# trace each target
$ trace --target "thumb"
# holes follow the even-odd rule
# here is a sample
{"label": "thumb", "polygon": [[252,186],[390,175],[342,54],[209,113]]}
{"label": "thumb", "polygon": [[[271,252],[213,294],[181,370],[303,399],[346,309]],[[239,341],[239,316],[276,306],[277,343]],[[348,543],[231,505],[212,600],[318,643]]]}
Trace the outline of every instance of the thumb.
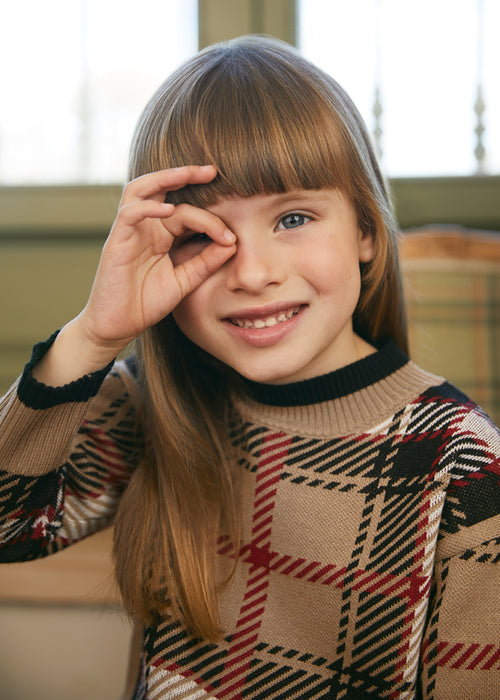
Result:
{"label": "thumb", "polygon": [[224,246],[214,243],[205,248],[197,255],[181,264],[177,265],[174,270],[180,290],[181,298],[183,298],[192,292],[221,267],[236,251],[236,244]]}

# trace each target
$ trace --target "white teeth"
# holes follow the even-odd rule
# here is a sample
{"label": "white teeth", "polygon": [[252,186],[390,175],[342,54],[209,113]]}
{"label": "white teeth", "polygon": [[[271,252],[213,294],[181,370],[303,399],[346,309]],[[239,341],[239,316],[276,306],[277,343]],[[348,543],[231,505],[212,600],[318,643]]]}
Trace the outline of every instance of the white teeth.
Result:
{"label": "white teeth", "polygon": [[243,328],[251,328],[260,329],[273,326],[283,322],[295,316],[300,311],[300,306],[285,312],[280,312],[279,314],[265,318],[256,319],[252,320],[248,319],[231,319],[233,324]]}

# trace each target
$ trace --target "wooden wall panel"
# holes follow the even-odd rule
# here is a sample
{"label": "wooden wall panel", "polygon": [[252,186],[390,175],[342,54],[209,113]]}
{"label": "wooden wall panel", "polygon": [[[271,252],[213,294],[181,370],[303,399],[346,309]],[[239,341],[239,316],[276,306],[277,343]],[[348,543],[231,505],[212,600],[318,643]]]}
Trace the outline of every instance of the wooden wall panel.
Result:
{"label": "wooden wall panel", "polygon": [[292,44],[296,43],[296,9],[294,0],[228,0],[199,0],[199,42],[200,48],[246,34],[268,34]]}
{"label": "wooden wall panel", "polygon": [[4,392],[20,372],[30,355],[33,343],[44,339],[76,315],[86,303],[100,255],[102,241],[92,238],[77,241],[70,239],[51,240],[40,237],[30,239],[21,236],[17,242],[13,237],[7,241],[0,238],[0,297],[1,301],[0,326],[0,393]]}

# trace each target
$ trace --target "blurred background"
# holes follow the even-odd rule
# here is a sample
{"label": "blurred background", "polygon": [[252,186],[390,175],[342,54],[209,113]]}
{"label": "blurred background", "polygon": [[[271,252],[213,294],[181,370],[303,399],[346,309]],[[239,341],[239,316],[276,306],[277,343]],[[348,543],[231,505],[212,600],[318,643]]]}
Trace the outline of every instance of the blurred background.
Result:
{"label": "blurred background", "polygon": [[[396,210],[403,230],[433,227],[472,230],[478,238],[499,242],[500,220],[500,93],[498,85],[500,12],[499,0],[165,0],[26,0],[2,3],[0,55],[0,392],[6,390],[29,357],[31,346],[75,315],[85,303],[103,242],[113,220],[126,175],[128,148],[135,123],[149,96],[174,68],[203,46],[247,33],[269,34],[289,42],[336,78],[350,93],[367,122],[393,190]],[[45,561],[0,567],[0,700],[68,700],[118,698],[124,681],[129,626],[112,591],[108,533]],[[488,272],[483,261],[466,288],[462,268],[454,282],[453,297],[462,295],[465,320],[445,324],[433,305],[432,326],[463,360],[456,380],[477,395],[492,412],[498,409],[499,267],[488,252]],[[433,344],[427,326],[419,336],[438,372],[447,370],[449,362]],[[419,298],[432,305],[439,288],[427,279]],[[474,294],[480,306],[467,311]],[[473,360],[476,368],[472,380],[468,368]],[[479,327],[477,339],[470,330]]]}
{"label": "blurred background", "polygon": [[386,173],[391,177],[463,176],[500,171],[500,113],[500,92],[498,88],[500,5],[497,0],[290,0],[247,0],[227,2],[220,0],[142,0],[139,13],[131,2],[110,0],[27,0],[22,4],[3,4],[1,48],[0,182],[4,185],[95,184],[118,184],[125,179],[128,146],[134,124],[147,99],[169,72],[201,46],[247,32],[270,33],[298,46],[302,53],[333,75],[349,92],[360,109],[377,142]]}

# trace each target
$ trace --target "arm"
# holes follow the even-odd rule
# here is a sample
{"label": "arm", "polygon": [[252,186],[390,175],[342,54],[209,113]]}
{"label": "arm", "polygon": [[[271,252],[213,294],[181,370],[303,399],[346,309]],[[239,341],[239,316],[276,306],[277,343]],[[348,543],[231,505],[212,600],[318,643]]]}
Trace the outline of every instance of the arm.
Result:
{"label": "arm", "polygon": [[55,388],[40,383],[33,376],[33,369],[39,361],[50,349],[57,335],[55,333],[49,340],[35,346],[31,359],[20,378],[0,401],[0,469],[16,474],[39,475],[60,467],[68,456],[69,445],[68,440],[78,429],[88,408],[89,403],[97,393],[111,365],[98,372],[80,379],[65,387]]}
{"label": "arm", "polygon": [[142,453],[141,433],[136,418],[137,390],[124,362],[118,363],[111,372],[102,371],[57,391],[39,384],[31,376],[28,365],[22,378],[4,398],[0,412],[0,452],[1,458],[0,491],[0,561],[19,561],[46,555],[86,536],[109,524],[115,512],[120,495]]}
{"label": "arm", "polygon": [[[127,479],[128,450],[135,451],[122,437],[133,432],[132,417],[128,412],[129,401],[122,396],[123,389],[114,372],[107,371],[115,356],[142,332],[169,314],[181,300],[219,268],[235,252],[234,237],[219,218],[208,212],[188,205],[175,206],[164,203],[166,191],[212,180],[217,172],[214,167],[189,166],[142,176],[125,187],[117,216],[103,251],[92,290],[86,308],[58,334],[45,352],[36,355],[17,386],[8,394],[2,403],[0,433],[0,467],[4,481],[0,486],[0,540],[3,544],[3,561],[38,556],[71,542],[108,521],[115,509],[117,497]],[[174,240],[187,231],[206,233],[213,241],[197,254],[179,264],[174,264],[170,256]],[[105,376],[103,387],[93,398]]]}
{"label": "arm", "polygon": [[422,697],[444,700],[461,697],[487,698],[500,697],[500,444],[498,431],[486,421],[480,420],[474,428],[463,431],[459,439],[463,446],[454,466],[449,485],[440,528],[441,538],[434,570],[434,585],[422,655]]}

